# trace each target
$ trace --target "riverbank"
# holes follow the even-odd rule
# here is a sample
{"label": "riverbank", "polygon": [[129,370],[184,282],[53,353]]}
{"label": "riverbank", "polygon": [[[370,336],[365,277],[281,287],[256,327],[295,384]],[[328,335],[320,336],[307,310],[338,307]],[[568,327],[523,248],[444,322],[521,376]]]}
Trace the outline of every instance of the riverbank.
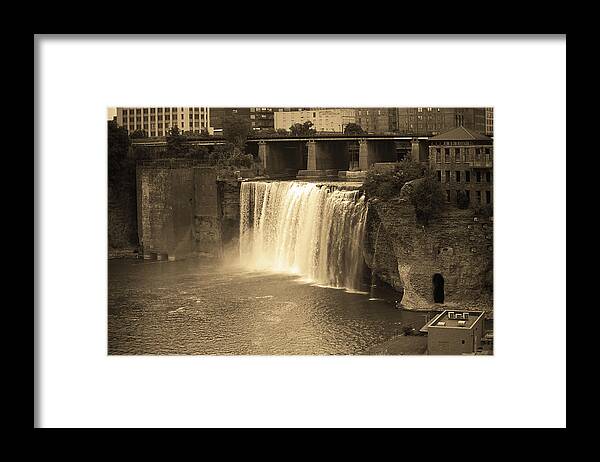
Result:
{"label": "riverbank", "polygon": [[401,334],[379,344],[372,346],[360,354],[365,355],[422,355],[427,354],[427,336],[414,335],[408,336]]}

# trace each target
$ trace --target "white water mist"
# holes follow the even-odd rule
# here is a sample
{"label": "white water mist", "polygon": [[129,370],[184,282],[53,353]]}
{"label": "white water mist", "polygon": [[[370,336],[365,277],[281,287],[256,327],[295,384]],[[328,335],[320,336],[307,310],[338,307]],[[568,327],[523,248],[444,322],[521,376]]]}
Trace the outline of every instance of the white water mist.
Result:
{"label": "white water mist", "polygon": [[308,281],[331,287],[361,290],[363,259],[362,255],[367,209],[364,197],[358,190],[343,190],[335,186],[293,181],[278,182],[245,182],[241,184],[240,201],[240,258],[242,264],[253,269],[292,273],[304,276]]}

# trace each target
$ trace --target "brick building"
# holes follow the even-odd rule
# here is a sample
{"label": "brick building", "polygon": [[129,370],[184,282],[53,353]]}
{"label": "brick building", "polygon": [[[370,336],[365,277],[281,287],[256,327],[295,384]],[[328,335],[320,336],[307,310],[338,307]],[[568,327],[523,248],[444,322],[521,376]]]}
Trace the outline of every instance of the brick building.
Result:
{"label": "brick building", "polygon": [[428,107],[419,107],[415,108],[397,108],[397,129],[402,135],[419,136],[434,136],[454,128],[462,126],[470,130],[482,133],[486,133],[486,108],[450,108]]}
{"label": "brick building", "polygon": [[471,206],[493,204],[493,142],[491,138],[461,126],[429,139],[429,166],[436,173],[438,181],[442,183],[442,188],[445,192],[446,201],[458,204],[459,192],[463,192]]}
{"label": "brick building", "polygon": [[379,134],[392,133],[397,131],[398,120],[397,119],[398,108],[357,108],[355,111],[355,115],[356,123],[366,132],[370,134]]}

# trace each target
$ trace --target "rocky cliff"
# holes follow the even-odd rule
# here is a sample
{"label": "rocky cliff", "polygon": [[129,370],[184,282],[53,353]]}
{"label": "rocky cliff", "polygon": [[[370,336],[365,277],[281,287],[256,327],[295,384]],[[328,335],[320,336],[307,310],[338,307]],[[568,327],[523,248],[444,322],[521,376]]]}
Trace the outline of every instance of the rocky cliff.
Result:
{"label": "rocky cliff", "polygon": [[478,215],[473,209],[461,210],[449,206],[426,225],[418,224],[410,196],[410,184],[406,184],[399,198],[387,201],[370,200],[365,249],[365,261],[378,277],[398,290],[404,290],[402,304],[409,309],[425,309],[462,308],[492,310],[493,262],[493,217]]}

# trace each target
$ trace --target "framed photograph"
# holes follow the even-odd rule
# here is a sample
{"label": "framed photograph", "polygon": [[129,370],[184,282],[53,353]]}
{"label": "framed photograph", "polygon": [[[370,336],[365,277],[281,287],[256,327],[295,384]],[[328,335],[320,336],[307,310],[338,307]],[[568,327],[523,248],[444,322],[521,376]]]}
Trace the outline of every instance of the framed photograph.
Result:
{"label": "framed photograph", "polygon": [[[406,36],[185,36],[66,36],[35,35],[36,182],[36,255],[38,295],[35,308],[35,427],[126,427],[456,427],[565,426],[566,402],[565,285],[547,283],[565,279],[566,37]],[[483,394],[487,411],[476,419],[442,410],[429,397],[467,390]],[[174,86],[172,67],[156,58],[158,48],[180,64]],[[539,314],[554,320],[540,329]],[[526,359],[535,348],[535,369]],[[358,66],[356,55],[370,58]],[[310,65],[297,57],[311,55]],[[157,412],[144,412],[149,402]]]}

